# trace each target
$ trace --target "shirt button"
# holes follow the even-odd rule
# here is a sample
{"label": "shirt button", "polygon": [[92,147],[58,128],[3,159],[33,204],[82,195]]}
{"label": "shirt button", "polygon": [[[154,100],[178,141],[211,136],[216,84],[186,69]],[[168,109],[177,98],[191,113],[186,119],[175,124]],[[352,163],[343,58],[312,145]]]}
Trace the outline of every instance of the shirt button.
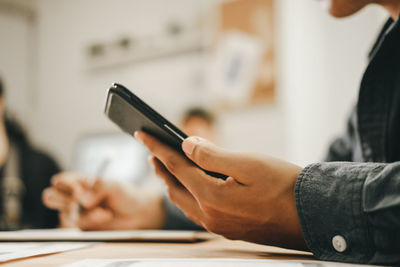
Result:
{"label": "shirt button", "polygon": [[347,243],[343,236],[337,235],[333,237],[332,242],[334,249],[338,252],[343,252],[345,251],[347,247]]}

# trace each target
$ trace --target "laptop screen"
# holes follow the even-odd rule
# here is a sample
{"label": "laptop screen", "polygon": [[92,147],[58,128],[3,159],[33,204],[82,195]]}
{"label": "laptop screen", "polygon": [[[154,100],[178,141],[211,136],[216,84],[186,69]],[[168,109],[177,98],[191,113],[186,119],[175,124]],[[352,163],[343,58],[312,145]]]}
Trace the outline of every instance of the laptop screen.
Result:
{"label": "laptop screen", "polygon": [[76,147],[73,170],[90,176],[113,180],[121,182],[126,182],[139,184],[144,177],[147,176],[150,170],[147,160],[149,154],[146,148],[131,136],[123,133],[117,134],[103,134],[88,136],[81,139],[78,143]]}

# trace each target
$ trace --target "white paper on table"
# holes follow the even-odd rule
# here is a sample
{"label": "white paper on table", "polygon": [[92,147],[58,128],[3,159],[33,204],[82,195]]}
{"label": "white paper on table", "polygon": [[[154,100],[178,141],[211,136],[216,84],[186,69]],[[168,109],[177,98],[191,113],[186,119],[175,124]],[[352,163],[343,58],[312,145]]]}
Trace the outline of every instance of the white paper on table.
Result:
{"label": "white paper on table", "polygon": [[50,254],[83,248],[97,243],[89,242],[14,242],[2,242],[0,245],[0,262],[4,262],[12,260],[20,259],[34,256]]}
{"label": "white paper on table", "polygon": [[355,266],[363,267],[367,267],[367,265],[344,264],[342,263],[328,262],[313,260],[284,260],[250,259],[231,259],[227,258],[211,259],[198,258],[184,259],[165,258],[155,259],[139,259],[88,259],[71,264],[65,265],[62,267],[90,267],[94,266],[99,267],[144,267],[142,266],[151,267],[188,267],[186,266],[197,267],[203,266],[212,267],[264,267],[335,267],[348,266],[357,267]]}

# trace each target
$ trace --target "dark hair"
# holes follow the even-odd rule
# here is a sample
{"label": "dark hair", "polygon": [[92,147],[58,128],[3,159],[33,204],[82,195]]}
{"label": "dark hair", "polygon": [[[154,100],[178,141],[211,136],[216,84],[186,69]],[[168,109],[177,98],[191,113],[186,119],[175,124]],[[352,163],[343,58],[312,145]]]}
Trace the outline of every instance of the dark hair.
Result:
{"label": "dark hair", "polygon": [[7,114],[4,115],[4,120],[6,131],[7,134],[9,139],[18,143],[23,143],[27,145],[28,141],[23,129],[17,120],[11,117]]}
{"label": "dark hair", "polygon": [[[11,116],[5,112],[3,116],[5,126],[7,135],[9,139],[15,141],[19,143],[27,143],[27,139],[25,134],[24,133],[23,129],[16,119]],[[0,79],[0,98],[3,97],[4,93],[4,87],[1,78]]]}
{"label": "dark hair", "polygon": [[190,119],[194,117],[199,117],[203,119],[209,123],[211,125],[213,125],[215,121],[215,117],[213,113],[203,108],[199,107],[195,107],[187,110],[184,114],[182,120],[182,124],[184,124],[188,122],[189,120]]}

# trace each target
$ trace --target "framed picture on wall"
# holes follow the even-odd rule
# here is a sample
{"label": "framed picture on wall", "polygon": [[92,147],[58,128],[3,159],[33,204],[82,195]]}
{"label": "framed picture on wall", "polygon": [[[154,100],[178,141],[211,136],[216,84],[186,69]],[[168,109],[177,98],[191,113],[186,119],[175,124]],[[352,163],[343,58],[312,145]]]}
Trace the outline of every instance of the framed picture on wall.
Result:
{"label": "framed picture on wall", "polygon": [[272,102],[275,97],[275,71],[274,30],[274,5],[273,0],[234,0],[221,4],[219,12],[219,28],[217,37],[210,66],[210,87],[214,94],[222,105],[230,107],[243,106]]}

